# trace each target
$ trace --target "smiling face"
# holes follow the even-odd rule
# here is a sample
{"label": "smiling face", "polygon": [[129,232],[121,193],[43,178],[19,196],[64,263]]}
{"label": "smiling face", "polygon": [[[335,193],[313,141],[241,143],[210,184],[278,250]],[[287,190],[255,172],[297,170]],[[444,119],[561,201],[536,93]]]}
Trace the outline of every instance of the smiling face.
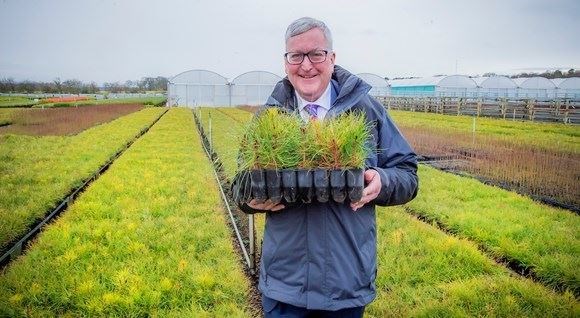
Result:
{"label": "smiling face", "polygon": [[[330,81],[334,69],[335,53],[330,50],[324,62],[313,64],[306,55],[301,65],[292,65],[285,61],[285,70],[289,80],[298,94],[307,101],[314,101],[318,99],[326,89]],[[319,28],[315,28],[308,31],[288,39],[286,45],[287,52],[292,52],[307,53],[316,50],[329,50],[323,32]]]}

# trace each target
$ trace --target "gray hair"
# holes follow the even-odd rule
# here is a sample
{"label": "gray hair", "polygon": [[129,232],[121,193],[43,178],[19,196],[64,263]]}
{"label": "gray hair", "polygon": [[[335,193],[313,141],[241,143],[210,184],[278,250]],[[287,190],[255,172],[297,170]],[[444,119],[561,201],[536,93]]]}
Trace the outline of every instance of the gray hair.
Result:
{"label": "gray hair", "polygon": [[296,20],[289,25],[286,31],[285,38],[286,44],[290,38],[299,35],[308,31],[315,28],[319,28],[323,33],[327,43],[327,49],[332,51],[332,36],[330,30],[325,23],[319,20],[313,18],[307,17],[303,17]]}

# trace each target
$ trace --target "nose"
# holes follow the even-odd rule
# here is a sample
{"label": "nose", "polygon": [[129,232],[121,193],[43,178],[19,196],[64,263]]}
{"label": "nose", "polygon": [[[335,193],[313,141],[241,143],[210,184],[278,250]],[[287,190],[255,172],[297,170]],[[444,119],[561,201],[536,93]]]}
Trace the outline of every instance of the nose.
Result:
{"label": "nose", "polygon": [[301,64],[300,63],[300,68],[301,68],[306,71],[311,70],[313,66],[313,64],[310,60],[308,56],[304,56],[304,58]]}

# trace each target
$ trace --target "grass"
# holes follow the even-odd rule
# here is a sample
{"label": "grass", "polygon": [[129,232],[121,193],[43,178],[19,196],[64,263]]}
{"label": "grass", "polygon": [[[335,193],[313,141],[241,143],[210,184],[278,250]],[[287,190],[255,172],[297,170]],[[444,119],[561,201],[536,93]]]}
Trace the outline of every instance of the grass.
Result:
{"label": "grass", "polygon": [[13,121],[12,117],[14,112],[17,110],[12,108],[1,109],[0,107],[0,127],[3,126],[7,125],[12,123]]}
{"label": "grass", "polygon": [[496,257],[510,261],[515,261],[523,267],[531,269],[536,276],[548,286],[568,289],[577,296],[580,295],[580,257],[580,218],[570,212],[540,204],[518,194],[482,184],[476,180],[440,172],[436,169],[421,165],[419,171],[420,191],[416,199],[407,204],[410,209],[428,219],[437,221],[453,232],[477,242]]}
{"label": "grass", "polygon": [[89,187],[64,215],[46,229],[24,256],[16,260],[0,277],[0,316],[65,317],[141,317],[147,316],[170,317],[247,317],[256,315],[248,305],[249,282],[244,277],[225,222],[217,188],[214,183],[210,165],[204,154],[194,127],[190,111],[183,109],[172,109],[153,128],[122,155],[105,174]]}
{"label": "grass", "polygon": [[234,177],[238,167],[238,162],[239,152],[237,147],[232,147],[231,144],[237,144],[240,140],[247,122],[251,119],[252,115],[244,111],[236,110],[230,113],[230,109],[225,110],[220,108],[201,108],[201,120],[209,139],[209,121],[211,117],[212,134],[211,138],[212,145],[222,161],[223,167],[226,174],[230,180]]}
{"label": "grass", "polygon": [[[209,131],[209,119],[211,116],[212,136],[212,144],[214,149],[220,158],[227,178],[232,181],[238,169],[238,163],[239,151],[237,146],[247,124],[251,119],[253,114],[243,110],[235,108],[201,108],[201,120],[207,134]],[[265,221],[265,216],[262,214],[254,214],[257,242],[256,246],[261,246],[260,242],[262,240]],[[248,222],[246,217],[243,222]]]}
{"label": "grass", "polygon": [[87,106],[94,105],[119,104],[140,104],[154,106],[164,105],[166,98],[164,97],[135,97],[133,98],[113,98],[107,99],[80,101],[51,103],[39,104],[32,106],[38,108],[65,107]]}
{"label": "grass", "polygon": [[376,282],[378,293],[377,298],[368,308],[365,313],[368,317],[407,317],[411,316],[432,317],[558,317],[573,316],[579,312],[578,304],[571,294],[560,295],[538,284],[523,278],[513,276],[478,251],[474,244],[467,240],[448,235],[406,213],[402,207],[377,208],[378,240],[378,273]]}
{"label": "grass", "polygon": [[[458,237],[444,233],[430,224],[420,221],[405,211],[404,207],[377,208],[379,270],[376,283],[378,291],[377,299],[367,308],[366,315],[370,317],[413,316],[445,317],[452,316],[492,316],[515,317],[578,316],[580,309],[572,291],[557,293],[550,288],[512,274],[505,268],[498,265],[483,253],[478,250],[478,246],[465,236]],[[452,210],[455,215],[461,212],[453,208],[460,203],[449,195],[441,197],[432,197],[427,201],[425,194],[435,190],[423,174],[426,168],[420,167],[420,199],[428,209]],[[215,147],[221,157],[219,150],[235,148],[235,131],[226,129],[236,125],[230,116],[221,116],[222,124],[213,116],[212,124],[223,128],[214,132]],[[433,170],[434,176],[459,178],[451,187],[455,192],[470,193],[464,182],[474,182],[485,190],[494,189],[467,178],[463,178]],[[504,202],[506,212],[520,211],[525,213],[534,202],[518,195],[520,202]],[[263,238],[264,214],[259,214],[255,216],[258,241]],[[507,216],[495,221],[496,227],[509,227],[513,225],[513,219]],[[481,206],[493,206],[498,198],[487,196],[476,203]],[[552,229],[548,227],[543,229],[546,237],[559,236],[558,232],[561,228]],[[484,215],[473,213],[473,224],[486,223]],[[535,238],[523,237],[522,241],[533,245]],[[223,163],[234,160],[230,165],[235,165],[235,159],[226,156]],[[501,234],[496,234],[496,239],[509,241]],[[544,206],[538,204],[541,218]],[[520,246],[520,253],[525,252],[526,246]],[[222,109],[221,112],[229,113],[230,109]],[[479,194],[473,192],[473,198],[477,198]],[[230,136],[223,139],[220,135]]]}
{"label": "grass", "polygon": [[26,97],[18,96],[0,96],[0,108],[9,107],[28,107],[33,105],[37,103],[37,102],[32,99]]}
{"label": "grass", "polygon": [[46,103],[44,103],[25,97],[15,96],[0,96],[0,108],[16,107],[39,108],[65,107],[69,107],[93,105],[114,104],[128,103],[131,104],[137,103],[147,105],[157,106],[165,103],[166,97],[139,97],[125,98],[95,99],[80,101]]}
{"label": "grass", "polygon": [[25,234],[28,228],[38,220],[43,218],[47,211],[52,208],[73,188],[80,185],[82,181],[90,176],[116,152],[161,114],[162,108],[149,108],[118,119],[110,123],[94,127],[72,137],[37,137],[13,135],[0,135],[0,205],[0,250],[4,250],[8,243]]}

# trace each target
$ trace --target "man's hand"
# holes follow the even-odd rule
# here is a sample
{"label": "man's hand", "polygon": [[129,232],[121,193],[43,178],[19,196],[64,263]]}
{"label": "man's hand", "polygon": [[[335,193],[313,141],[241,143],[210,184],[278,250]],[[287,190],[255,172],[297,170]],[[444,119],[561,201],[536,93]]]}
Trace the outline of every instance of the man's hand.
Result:
{"label": "man's hand", "polygon": [[362,207],[369,202],[376,198],[380,192],[382,184],[379,173],[373,169],[369,169],[364,172],[364,179],[367,186],[363,190],[362,197],[360,201],[351,203],[351,208],[355,211]]}
{"label": "man's hand", "polygon": [[251,201],[246,204],[253,209],[258,210],[267,211],[271,211],[273,212],[278,211],[285,208],[285,207],[282,203],[275,204],[270,200],[269,199],[263,203],[257,203],[255,199],[252,199]]}

